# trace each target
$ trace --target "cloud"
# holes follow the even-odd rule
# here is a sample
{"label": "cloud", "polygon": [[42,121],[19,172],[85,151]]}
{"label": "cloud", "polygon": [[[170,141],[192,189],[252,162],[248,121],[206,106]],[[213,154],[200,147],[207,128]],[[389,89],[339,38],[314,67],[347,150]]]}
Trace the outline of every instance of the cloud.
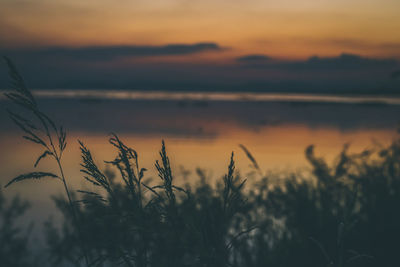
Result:
{"label": "cloud", "polygon": [[252,62],[250,63],[259,62],[265,62],[270,60],[272,58],[266,55],[260,54],[250,54],[252,55],[247,55],[236,58],[236,61],[241,62]]}
{"label": "cloud", "polygon": [[[358,55],[344,54],[334,57],[311,57],[304,60],[290,61],[280,60],[275,58],[267,59],[262,54],[255,54],[243,55],[241,62],[234,58],[236,62],[220,64],[216,61],[180,61],[175,59],[161,60],[124,61],[110,60],[129,54],[126,50],[108,54],[94,50],[89,50],[87,55],[82,55],[82,59],[75,53],[76,58],[54,56],[30,58],[20,54],[11,57],[20,70],[28,84],[31,88],[46,89],[60,88],[67,89],[110,89],[180,91],[242,91],[265,92],[322,93],[359,94],[357,93],[396,94],[400,93],[396,79],[391,79],[390,75],[400,67],[399,62],[394,59],[366,58]],[[177,46],[153,46],[149,48],[136,50],[137,46],[129,53],[138,56],[161,54],[162,55],[195,53],[209,49],[222,49],[217,45],[197,45]],[[5,66],[0,64],[0,89],[9,88],[9,79]],[[100,55],[93,52],[97,51]]]}
{"label": "cloud", "polygon": [[376,67],[393,66],[397,64],[397,61],[394,59],[384,59],[368,58],[353,54],[348,54],[344,53],[336,57],[322,57],[314,56],[303,62],[294,63],[290,64],[295,67],[310,69],[334,69],[365,68]]}
{"label": "cloud", "polygon": [[[303,70],[307,71],[311,70],[315,71],[326,70],[346,70],[350,69],[355,70],[378,68],[385,68],[397,66],[399,62],[395,59],[387,58],[369,58],[354,54],[343,53],[338,56],[332,57],[325,57],[313,56],[305,60],[291,61],[273,61],[245,60],[239,61],[246,64],[247,67],[287,70],[289,71],[294,70]],[[253,56],[249,55],[241,58],[250,58]]]}
{"label": "cloud", "polygon": [[171,44],[160,46],[154,46],[146,45],[142,46],[138,45],[110,46],[92,46],[73,48],[75,47],[56,47],[36,48],[4,49],[1,53],[10,57],[22,57],[26,59],[60,58],[73,60],[88,61],[107,61],[125,57],[143,57],[160,56],[185,55],[208,51],[219,51],[223,50],[217,43],[196,43],[194,44]]}

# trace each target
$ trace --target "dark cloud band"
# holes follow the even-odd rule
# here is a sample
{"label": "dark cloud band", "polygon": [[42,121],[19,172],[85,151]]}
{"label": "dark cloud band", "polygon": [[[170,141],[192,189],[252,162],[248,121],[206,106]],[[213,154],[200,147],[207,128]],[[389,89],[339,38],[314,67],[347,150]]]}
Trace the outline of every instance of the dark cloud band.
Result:
{"label": "dark cloud band", "polygon": [[237,61],[240,62],[252,62],[250,63],[257,62],[265,62],[270,60],[272,58],[266,55],[258,54],[250,54],[252,55],[247,55],[236,58]]}
{"label": "dark cloud band", "polygon": [[9,49],[1,51],[3,55],[8,55],[9,57],[40,58],[63,58],[77,60],[75,59],[83,60],[98,61],[111,60],[123,57],[141,57],[160,56],[181,55],[185,55],[208,51],[219,51],[223,49],[216,43],[196,43],[194,44],[170,44],[162,46],[140,46],[136,45],[120,46],[96,46],[80,47],[76,48],[72,47],[54,47],[30,49]]}
{"label": "dark cloud band", "polygon": [[292,70],[332,70],[361,69],[372,68],[393,67],[397,65],[398,61],[394,59],[369,58],[360,56],[358,55],[344,53],[335,57],[324,57],[314,56],[305,60],[295,61],[270,61],[271,57],[260,55],[249,55],[238,58],[237,61],[248,67],[257,68]]}
{"label": "dark cloud band", "polygon": [[[243,55],[231,63],[219,64],[207,61],[182,61],[171,59],[160,61],[155,60],[127,61],[118,60],[128,57],[143,57],[177,55],[187,55],[188,58],[195,53],[225,50],[215,43],[198,43],[184,45],[174,44],[162,46],[97,46],[78,48],[48,48],[9,50],[0,50],[0,54],[6,55],[14,61],[32,88],[45,89],[61,88],[66,89],[111,89],[177,91],[233,91],[309,93],[352,94],[399,94],[399,81],[397,72],[400,67],[399,61],[393,59],[369,58],[352,54],[344,54],[334,57],[313,57],[303,60],[292,61],[276,59],[262,54]],[[6,69],[0,67],[0,89],[8,88],[9,82]]]}

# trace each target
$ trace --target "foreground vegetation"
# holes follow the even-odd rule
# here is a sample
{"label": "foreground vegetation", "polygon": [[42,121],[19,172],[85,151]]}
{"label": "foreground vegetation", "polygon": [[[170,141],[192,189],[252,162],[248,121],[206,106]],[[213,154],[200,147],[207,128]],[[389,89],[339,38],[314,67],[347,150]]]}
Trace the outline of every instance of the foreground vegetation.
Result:
{"label": "foreground vegetation", "polygon": [[[62,155],[66,147],[66,132],[40,109],[13,65],[7,60],[15,91],[7,95],[20,109],[19,114],[10,110],[10,116],[24,133],[24,138],[44,148],[43,154],[34,162],[36,167],[44,157],[52,157],[60,173],[34,172],[21,175],[11,180],[6,186],[19,186],[15,183],[28,179],[59,179],[65,190],[65,195],[53,198],[64,218],[63,225],[46,224],[46,235],[49,249],[43,256],[49,266],[71,265],[76,266],[216,266],[400,266],[400,260],[397,254],[400,229],[400,139],[387,146],[376,145],[374,149],[364,151],[358,154],[350,154],[346,145],[334,162],[329,164],[315,154],[313,145],[305,149],[305,155],[311,166],[311,173],[284,173],[277,175],[265,174],[247,148],[242,147],[252,166],[252,172],[244,176],[235,170],[234,154],[230,158],[225,176],[211,185],[204,171],[197,170],[198,182],[179,186],[175,182],[174,172],[171,168],[165,144],[161,145],[160,160],[154,164],[160,178],[154,182],[146,178],[146,169],[140,166],[138,153],[115,135],[110,136],[109,142],[115,149],[115,159],[107,162],[107,168],[103,170],[99,168],[89,148],[80,142],[82,160],[81,169],[83,179],[97,187],[96,191],[71,190],[62,168]],[[36,262],[27,243],[29,234],[16,226],[15,219],[27,209],[27,204],[16,199],[10,203],[0,194],[0,266],[34,266]]]}

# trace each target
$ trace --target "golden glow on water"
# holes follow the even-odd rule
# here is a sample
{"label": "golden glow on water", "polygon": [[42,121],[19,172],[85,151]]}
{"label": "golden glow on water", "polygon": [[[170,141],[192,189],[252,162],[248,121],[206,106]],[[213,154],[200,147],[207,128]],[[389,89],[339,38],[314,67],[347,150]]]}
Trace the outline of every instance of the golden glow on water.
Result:
{"label": "golden glow on water", "polygon": [[[80,159],[78,139],[83,141],[92,152],[97,163],[104,169],[103,160],[112,160],[116,151],[108,142],[107,132],[120,129],[119,136],[128,145],[138,152],[141,166],[148,169],[147,176],[157,179],[154,163],[158,158],[162,138],[165,139],[177,183],[182,183],[181,166],[192,172],[191,178],[196,179],[194,171],[197,167],[206,169],[213,182],[220,178],[226,171],[231,151],[235,152],[237,168],[243,174],[250,172],[249,161],[238,145],[244,144],[257,160],[263,171],[293,171],[308,167],[304,154],[305,148],[311,144],[315,145],[317,154],[332,162],[345,143],[351,143],[350,152],[358,152],[372,146],[372,139],[387,145],[395,138],[395,130],[389,127],[383,128],[353,127],[340,129],[328,111],[332,108],[339,120],[347,120],[343,115],[353,106],[364,118],[363,112],[384,110],[382,114],[398,111],[397,105],[389,106],[361,106],[346,104],[322,106],[318,104],[300,105],[265,103],[218,102],[209,101],[208,106],[197,106],[187,102],[185,107],[178,106],[176,101],[152,102],[143,102],[131,100],[109,100],[101,102],[89,102],[70,100],[60,100],[56,102],[44,98],[42,104],[51,103],[52,115],[64,122],[68,122],[68,117],[77,117],[68,125],[79,127],[84,123],[91,123],[86,130],[69,130],[67,136],[68,145],[63,160],[64,168],[69,183],[73,189],[89,189],[96,190],[93,185],[86,183],[80,171]],[[0,130],[0,145],[2,152],[0,156],[0,184],[4,185],[12,178],[20,174],[33,171],[33,163],[42,152],[40,148],[24,140],[16,127],[9,124],[5,114],[0,114],[0,119],[6,127]],[[45,220],[55,209],[54,204],[49,196],[62,192],[62,185],[56,181],[47,181],[28,181],[6,188],[5,193],[11,195],[18,193],[31,201],[34,208],[27,215],[39,223]],[[255,115],[260,119],[270,112],[280,114],[277,118],[285,121],[277,124],[252,124],[258,121],[250,121]],[[312,117],[319,112],[332,124],[319,124],[315,126],[311,122],[303,121],[301,116]],[[46,158],[39,164],[38,171],[57,171],[54,162]],[[292,117],[285,117],[286,112],[301,120],[296,123],[288,121]],[[91,129],[98,122],[107,128]],[[294,116],[301,110],[308,111],[299,117]],[[237,117],[247,110],[248,116],[241,118]],[[111,117],[106,115],[109,110],[113,111]],[[123,128],[132,124],[137,128]],[[165,132],[168,127],[173,131]],[[136,131],[143,128],[144,132]],[[74,104],[74,109],[68,109]]]}
{"label": "golden glow on water", "polygon": [[[385,144],[391,142],[395,136],[394,132],[387,130],[369,130],[342,132],[336,129],[313,129],[299,125],[288,125],[286,126],[261,128],[257,132],[240,129],[230,126],[225,126],[218,131],[222,134],[214,139],[199,139],[165,138],[167,148],[175,171],[178,172],[180,164],[190,170],[200,167],[213,171],[215,179],[223,175],[227,165],[231,151],[235,151],[238,169],[247,173],[249,161],[237,145],[243,144],[248,148],[264,170],[293,170],[307,166],[304,156],[304,149],[311,144],[315,144],[317,154],[324,157],[331,162],[346,142],[351,144],[351,151],[358,152],[373,145],[371,141],[375,140]],[[96,160],[101,165],[103,160],[111,160],[116,150],[107,141],[107,136],[93,135],[73,132],[68,134],[68,150],[65,156],[64,163],[66,167],[66,172],[73,177],[73,184],[81,185],[82,177],[79,173],[79,166],[80,160],[77,139],[81,140],[92,150]],[[24,171],[31,170],[33,161],[40,152],[37,147],[27,143],[18,136],[6,136],[1,137],[2,156],[1,160],[3,164],[1,181],[3,185],[7,179]],[[154,162],[158,157],[161,141],[160,137],[123,134],[119,137],[127,144],[135,149],[139,153],[141,165],[150,170],[149,175],[155,177]],[[52,163],[47,160],[43,162],[42,168],[52,168]]]}

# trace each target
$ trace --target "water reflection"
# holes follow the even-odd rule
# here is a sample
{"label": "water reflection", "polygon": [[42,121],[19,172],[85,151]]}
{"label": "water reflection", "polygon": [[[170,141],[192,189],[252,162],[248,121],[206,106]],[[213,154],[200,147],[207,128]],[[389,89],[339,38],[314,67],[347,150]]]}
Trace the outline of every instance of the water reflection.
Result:
{"label": "water reflection", "polygon": [[[40,107],[67,128],[71,153],[75,150],[77,138],[83,140],[102,156],[107,155],[107,135],[112,132],[119,134],[142,154],[145,161],[155,158],[161,139],[166,139],[169,148],[182,165],[194,167],[199,166],[209,168],[218,167],[217,157],[225,158],[227,153],[238,148],[238,143],[248,146],[265,168],[289,166],[297,167],[304,163],[303,150],[308,144],[315,144],[318,150],[327,156],[339,150],[344,143],[350,142],[354,150],[365,148],[374,140],[382,142],[390,142],[395,134],[400,112],[400,105],[359,104],[298,102],[230,101],[171,100],[167,98],[162,100],[108,100],[96,98],[40,98]],[[12,163],[17,156],[20,163],[25,161],[20,152],[31,148],[19,137],[19,130],[12,123],[4,109],[0,113],[0,122],[3,126],[0,130],[3,154],[1,162],[8,162],[6,169],[19,168]],[[11,103],[0,101],[5,108]],[[24,157],[30,157],[31,152],[25,152]],[[153,158],[147,155],[154,154]]]}
{"label": "water reflection", "polygon": [[[231,150],[236,152],[237,168],[244,173],[248,170],[248,161],[238,145],[243,143],[253,153],[262,169],[292,169],[305,167],[304,150],[308,144],[315,144],[317,153],[330,160],[339,152],[344,143],[351,143],[351,151],[359,151],[371,145],[373,140],[387,144],[395,137],[400,111],[400,105],[374,104],[325,103],[313,101],[272,101],[244,100],[239,94],[235,101],[208,98],[202,99],[109,99],[80,97],[52,98],[48,96],[39,98],[41,108],[66,128],[68,132],[68,145],[64,160],[66,170],[74,189],[90,186],[83,182],[79,169],[80,160],[77,139],[82,140],[92,151],[101,166],[102,160],[112,160],[115,150],[107,143],[107,135],[111,132],[118,133],[125,142],[138,151],[142,166],[147,168],[149,176],[155,176],[154,162],[157,158],[162,139],[165,139],[172,163],[173,170],[178,174],[181,166],[192,171],[198,166],[209,170],[213,179],[218,179],[225,171]],[[2,151],[0,158],[0,182],[3,186],[9,179],[33,168],[32,163],[41,152],[38,148],[26,142],[20,137],[21,133],[8,118],[5,108],[10,104],[3,99],[0,103],[3,107],[0,113],[0,144]],[[28,215],[40,223],[53,211],[54,205],[47,195],[59,193],[62,188],[52,182],[41,183],[34,181],[19,184],[6,190],[6,194],[20,193],[27,195],[33,206]],[[55,167],[44,160],[40,168],[51,170]]]}

